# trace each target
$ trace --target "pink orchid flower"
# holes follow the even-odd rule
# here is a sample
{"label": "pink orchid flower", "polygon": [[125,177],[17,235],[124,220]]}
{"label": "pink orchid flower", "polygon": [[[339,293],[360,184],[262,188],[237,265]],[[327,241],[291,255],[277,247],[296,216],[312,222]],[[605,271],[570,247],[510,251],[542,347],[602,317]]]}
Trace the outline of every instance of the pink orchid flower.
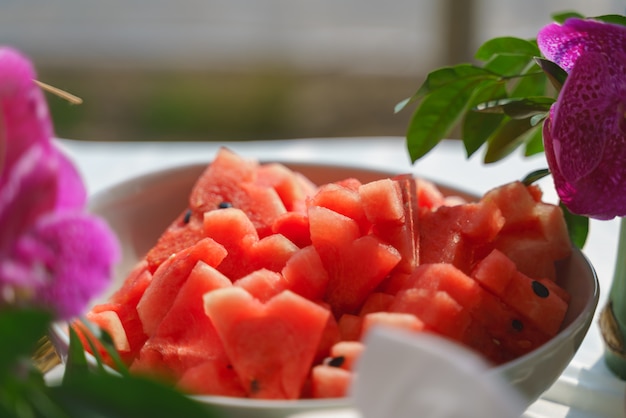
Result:
{"label": "pink orchid flower", "polygon": [[36,77],[31,61],[10,47],[0,47],[0,304],[28,304],[49,309],[60,319],[68,319],[82,313],[91,299],[105,289],[109,282],[113,265],[119,257],[118,242],[108,226],[100,219],[85,213],[86,192],[80,176],[70,161],[54,144],[52,124],[43,92],[34,81]]}
{"label": "pink orchid flower", "polygon": [[537,38],[540,49],[547,59],[554,61],[569,73],[556,102],[552,108],[543,130],[545,152],[558,194],[564,204],[574,213],[600,219],[609,219],[626,214],[626,27],[592,20],[570,19],[563,24],[550,24],[540,31]]}

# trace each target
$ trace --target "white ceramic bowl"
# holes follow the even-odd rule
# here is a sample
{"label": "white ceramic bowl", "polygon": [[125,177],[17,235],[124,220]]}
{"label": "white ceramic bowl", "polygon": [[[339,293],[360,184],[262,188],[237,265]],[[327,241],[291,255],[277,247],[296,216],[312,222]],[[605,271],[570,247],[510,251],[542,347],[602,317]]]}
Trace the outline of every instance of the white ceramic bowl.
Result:
{"label": "white ceramic bowl", "polygon": [[[90,210],[106,219],[117,234],[122,244],[122,260],[117,269],[114,282],[109,293],[117,288],[129,270],[154,244],[161,233],[186,207],[186,200],[193,184],[206,165],[196,164],[162,170],[128,180],[98,194],[90,200]],[[493,368],[492,372],[502,377],[521,393],[529,405],[555,382],[571,360],[581,343],[591,323],[599,295],[598,281],[593,268],[581,252],[574,249],[572,256],[559,265],[558,281],[572,296],[562,331],[550,341],[532,352],[515,360]],[[229,417],[283,417],[294,413],[316,409],[343,408],[351,406],[348,399],[282,401],[256,400],[210,396],[195,396],[197,400],[210,405]],[[283,163],[291,168],[300,172],[319,184],[354,177],[366,182],[396,174],[360,168],[314,164]],[[55,326],[52,332],[52,340],[62,355],[67,350],[68,337],[62,326]],[[459,190],[439,185],[443,193],[468,196]]]}

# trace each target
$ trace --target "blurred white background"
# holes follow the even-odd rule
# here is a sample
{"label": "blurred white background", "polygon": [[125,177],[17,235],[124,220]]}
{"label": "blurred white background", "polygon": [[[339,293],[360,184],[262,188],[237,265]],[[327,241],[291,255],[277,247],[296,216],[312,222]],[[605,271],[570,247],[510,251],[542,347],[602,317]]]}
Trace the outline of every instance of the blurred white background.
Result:
{"label": "blurred white background", "polygon": [[[239,84],[252,93],[264,86],[277,86],[273,103],[259,103],[267,109],[279,102],[283,117],[274,127],[253,126],[230,137],[252,139],[256,137],[367,134],[401,134],[408,115],[398,117],[376,129],[367,122],[376,111],[386,112],[398,101],[411,94],[428,71],[438,66],[470,60],[477,45],[494,36],[511,35],[530,38],[550,20],[550,13],[573,9],[587,15],[624,13],[626,2],[615,0],[248,0],[81,0],[0,0],[0,43],[16,46],[31,56],[48,79],[100,103],[87,117],[92,123],[90,131],[69,126],[86,115],[65,115],[55,106],[61,129],[68,129],[67,135],[124,140],[141,133],[141,128],[120,132],[106,126],[105,114],[115,114],[109,95],[117,91],[119,107],[138,100],[135,96],[162,85],[180,82],[180,78],[215,75],[210,92],[217,94],[218,85]],[[363,112],[363,118],[342,112],[353,106],[364,108],[377,103],[382,107]],[[322,107],[324,95],[328,98],[326,116],[316,116],[302,106]],[[359,123],[352,118],[362,120],[362,129],[342,130],[340,123]],[[155,73],[175,79],[147,81]],[[228,128],[215,130],[214,137],[228,135]],[[280,126],[287,118],[291,124],[301,123],[300,128]],[[232,105],[241,115],[255,111]],[[182,136],[198,140],[192,132],[180,132]],[[96,84],[109,86],[104,91],[95,92]],[[237,94],[234,103],[249,99]],[[227,75],[243,77],[240,84]],[[167,99],[151,97],[149,101]],[[256,83],[248,85],[252,76]],[[197,129],[209,129],[210,124]]]}

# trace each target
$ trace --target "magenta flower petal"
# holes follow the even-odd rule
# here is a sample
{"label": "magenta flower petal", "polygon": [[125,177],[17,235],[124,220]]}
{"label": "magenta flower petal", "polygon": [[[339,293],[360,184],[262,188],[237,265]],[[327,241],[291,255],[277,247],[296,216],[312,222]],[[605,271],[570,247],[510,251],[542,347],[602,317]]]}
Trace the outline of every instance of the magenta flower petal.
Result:
{"label": "magenta flower petal", "polygon": [[11,48],[0,48],[0,107],[4,136],[6,143],[4,161],[0,175],[0,185],[2,185],[4,174],[10,171],[12,166],[29,147],[36,143],[51,145],[53,130],[52,124],[43,92],[34,82],[36,75],[30,61],[17,51]]}
{"label": "magenta flower petal", "polygon": [[2,261],[3,249],[10,247],[12,241],[14,241],[42,216],[55,208],[57,199],[57,165],[55,160],[48,158],[45,147],[36,145],[25,151],[14,165],[12,170],[5,175],[5,180],[0,189],[0,247],[0,281],[2,277]]}
{"label": "magenta flower petal", "polygon": [[80,174],[72,163],[63,152],[56,148],[52,148],[52,156],[57,162],[57,194],[56,207],[59,209],[71,209],[82,208],[86,205],[87,193]]}
{"label": "magenta flower petal", "polygon": [[579,57],[586,52],[599,52],[626,51],[626,27],[620,25],[602,22],[590,19],[570,18],[561,25],[556,23],[549,24],[539,31],[537,38],[539,49],[546,58],[556,63],[568,72],[572,69]]}
{"label": "magenta flower petal", "polygon": [[105,223],[99,219],[86,214],[65,212],[42,218],[30,234],[24,236],[18,252],[23,263],[31,265],[31,270],[44,271],[49,279],[37,288],[35,299],[43,305],[52,308],[61,319],[68,319],[84,312],[89,301],[106,289],[112,276],[112,265],[119,260],[120,255],[117,240]]}
{"label": "magenta flower petal", "polygon": [[544,126],[544,145],[548,161],[559,197],[572,212],[600,219],[607,219],[626,215],[626,134],[624,116],[626,108],[626,53],[617,50],[611,55],[595,52],[586,52],[579,57],[571,71],[547,122]]}
{"label": "magenta flower petal", "polygon": [[54,311],[59,319],[68,319],[83,312],[90,300],[107,286],[112,275],[112,267],[119,257],[119,247],[115,236],[103,221],[83,213],[86,200],[86,191],[79,174],[71,162],[53,143],[52,124],[43,92],[35,82],[35,72],[29,60],[12,48],[0,48],[0,303],[15,303],[46,307]]}

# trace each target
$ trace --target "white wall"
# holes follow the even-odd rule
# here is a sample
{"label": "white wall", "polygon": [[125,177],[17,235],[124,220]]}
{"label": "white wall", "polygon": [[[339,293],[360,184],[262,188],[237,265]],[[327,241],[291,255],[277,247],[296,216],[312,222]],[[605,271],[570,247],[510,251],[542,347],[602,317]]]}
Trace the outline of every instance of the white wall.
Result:
{"label": "white wall", "polygon": [[[438,65],[442,56],[442,31],[447,30],[442,7],[444,0],[146,0],[0,0],[0,43],[15,45],[28,53],[39,63],[61,66],[120,66],[124,65],[163,66],[247,67],[258,63],[326,71],[352,71],[400,74],[412,74]],[[573,8],[587,14],[620,13],[625,8],[622,0],[474,0],[477,8],[475,30],[471,40],[475,46],[492,36],[507,34],[530,37],[548,21],[550,12]]]}

